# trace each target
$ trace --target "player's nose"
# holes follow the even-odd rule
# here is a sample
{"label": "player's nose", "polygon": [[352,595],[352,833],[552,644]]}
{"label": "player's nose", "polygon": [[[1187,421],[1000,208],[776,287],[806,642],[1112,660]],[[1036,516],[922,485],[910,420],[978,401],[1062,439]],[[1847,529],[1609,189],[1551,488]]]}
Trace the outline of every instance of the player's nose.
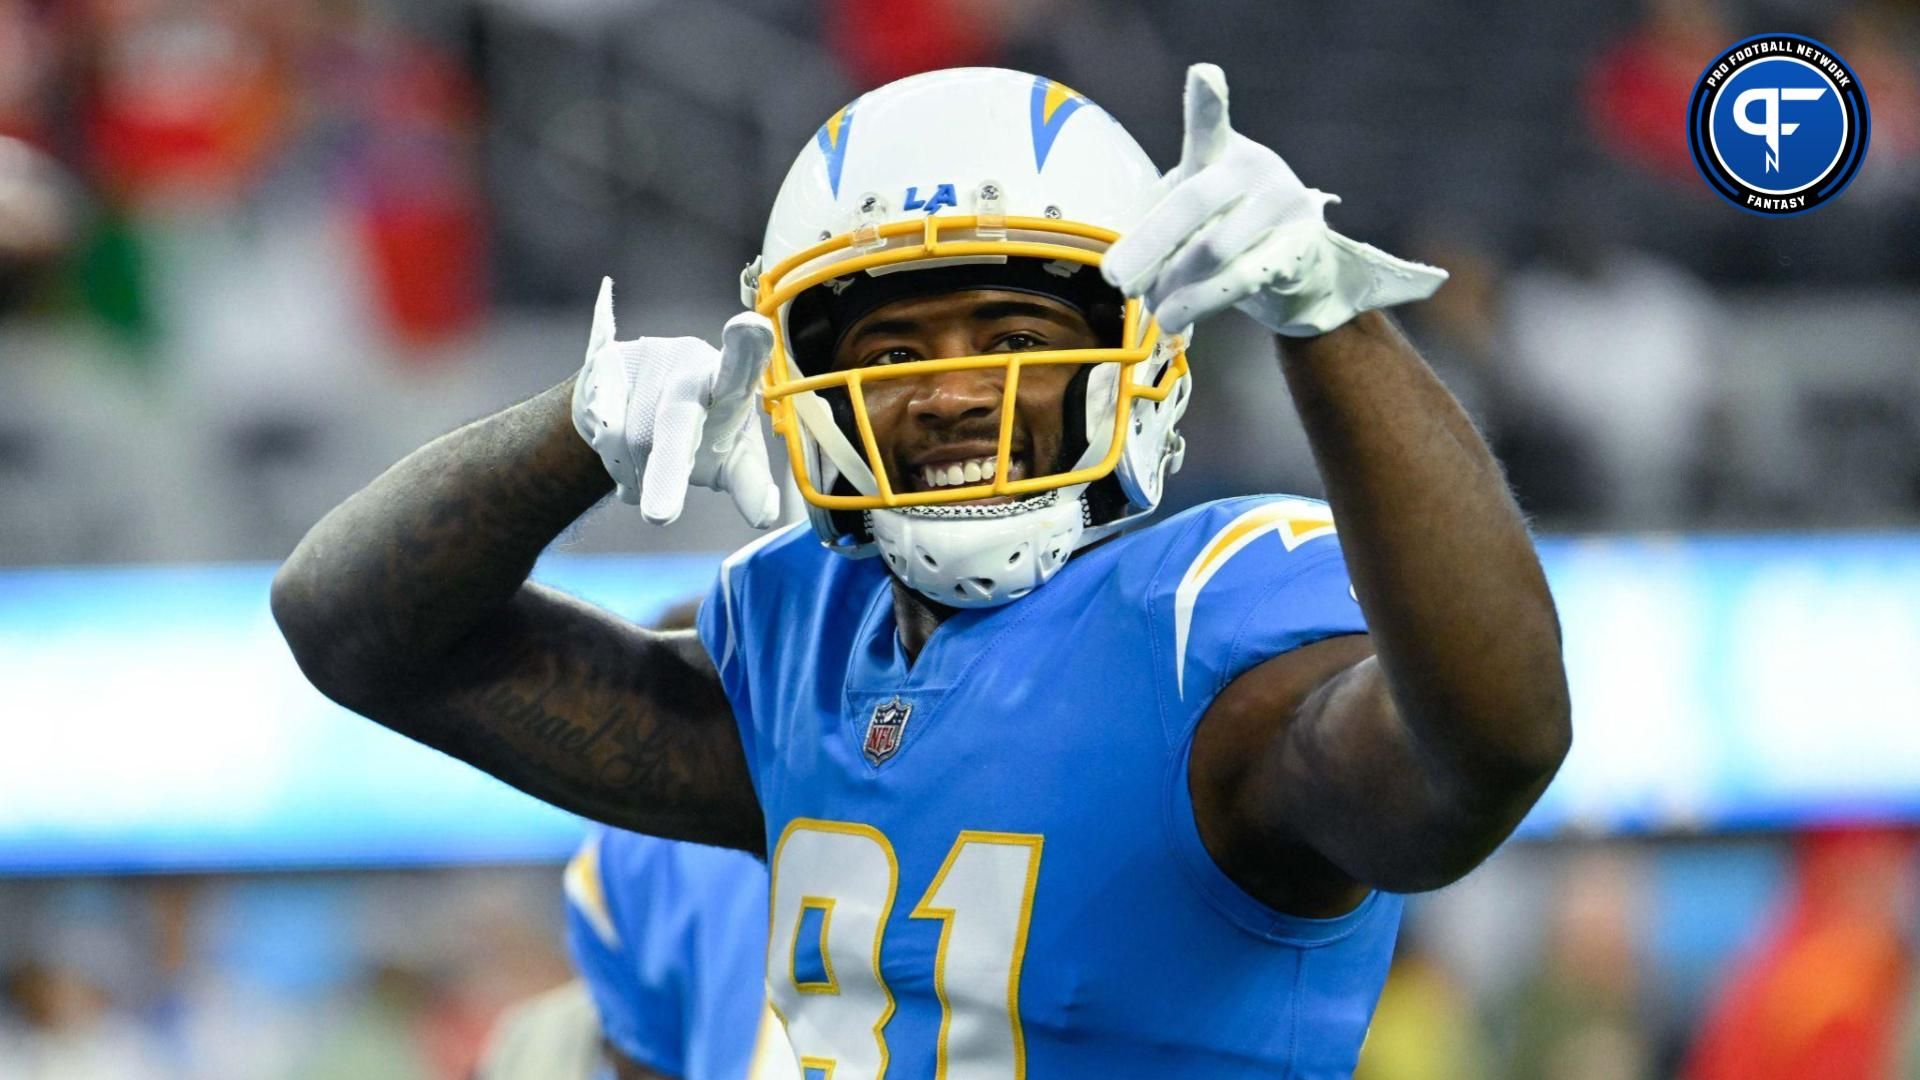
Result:
{"label": "player's nose", "polygon": [[912,414],[920,423],[930,426],[946,426],[960,421],[992,416],[998,413],[1004,394],[1004,370],[995,369],[965,369],[921,376],[915,379],[910,404]]}
{"label": "player's nose", "polygon": [[[1002,367],[970,368],[921,376],[915,379],[910,404],[914,417],[923,424],[940,425],[996,414],[1003,397],[1005,375]],[[930,358],[945,359],[974,355],[977,349],[964,327],[943,327],[936,340],[928,342]]]}

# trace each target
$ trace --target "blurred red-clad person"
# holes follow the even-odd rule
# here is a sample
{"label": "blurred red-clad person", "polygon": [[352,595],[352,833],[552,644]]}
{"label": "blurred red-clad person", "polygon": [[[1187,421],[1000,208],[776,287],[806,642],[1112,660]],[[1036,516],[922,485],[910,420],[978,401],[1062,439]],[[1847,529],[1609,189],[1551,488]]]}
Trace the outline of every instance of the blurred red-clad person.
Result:
{"label": "blurred red-clad person", "polygon": [[1912,967],[1911,952],[1903,932],[1915,898],[1915,842],[1911,833],[1892,828],[1860,828],[1817,831],[1799,839],[1793,892],[1784,913],[1736,966],[1712,1005],[1684,1072],[1687,1080],[1878,1080],[1893,1075],[1896,1035]]}
{"label": "blurred red-clad person", "polygon": [[183,206],[224,210],[254,198],[311,199],[299,186],[261,195],[276,169],[295,157],[324,182],[317,190],[357,235],[381,320],[396,339],[409,345],[434,344],[472,328],[485,311],[484,218],[475,154],[476,94],[456,63],[357,0],[169,0],[85,0],[69,23],[79,43],[80,110],[87,162],[108,200],[137,218]]}
{"label": "blurred red-clad person", "polygon": [[268,8],[231,2],[163,3],[156,0],[89,0],[77,8],[70,27],[78,32],[84,85],[80,116],[91,169],[113,199],[143,205],[225,199],[244,189],[268,165],[292,131],[296,81]]}
{"label": "blurred red-clad person", "polygon": [[825,0],[823,13],[826,39],[844,70],[862,87],[877,86],[907,76],[936,69],[988,63],[997,44],[978,5],[947,0]]}
{"label": "blurred red-clad person", "polygon": [[470,330],[483,317],[486,299],[484,209],[477,176],[478,94],[456,62],[427,43],[405,34],[364,3],[337,1],[323,6],[325,18],[304,59],[314,101],[349,146],[343,173],[368,269],[387,329],[406,345],[432,345]]}
{"label": "blurred red-clad person", "polygon": [[1709,58],[1737,38],[1727,27],[1716,0],[1649,0],[1646,20],[1641,25],[1600,54],[1588,72],[1584,92],[1585,111],[1598,141],[1610,154],[1661,178],[1681,182],[1704,196],[1706,189],[1698,183],[1686,134],[1686,108],[1693,88]]}
{"label": "blurred red-clad person", "polygon": [[44,13],[28,0],[0,0],[0,135],[44,146],[48,136],[47,97],[52,77],[55,47]]}

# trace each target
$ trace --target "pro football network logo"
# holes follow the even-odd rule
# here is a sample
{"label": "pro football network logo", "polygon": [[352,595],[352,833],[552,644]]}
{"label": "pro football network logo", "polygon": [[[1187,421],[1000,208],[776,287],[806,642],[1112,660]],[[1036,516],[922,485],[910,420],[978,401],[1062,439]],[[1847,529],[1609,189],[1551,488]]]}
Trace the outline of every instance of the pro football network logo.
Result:
{"label": "pro football network logo", "polygon": [[1692,156],[1703,177],[1716,192],[1745,211],[1770,216],[1788,216],[1809,211],[1835,198],[1855,177],[1868,149],[1870,121],[1866,96],[1851,68],[1821,42],[1798,34],[1765,34],[1739,41],[1714,59],[1702,74],[1689,103],[1688,124]]}
{"label": "pro football network logo", "polygon": [[863,752],[867,762],[876,767],[892,757],[900,747],[906,725],[912,711],[912,705],[896,697],[875,707],[867,726],[863,744]]}

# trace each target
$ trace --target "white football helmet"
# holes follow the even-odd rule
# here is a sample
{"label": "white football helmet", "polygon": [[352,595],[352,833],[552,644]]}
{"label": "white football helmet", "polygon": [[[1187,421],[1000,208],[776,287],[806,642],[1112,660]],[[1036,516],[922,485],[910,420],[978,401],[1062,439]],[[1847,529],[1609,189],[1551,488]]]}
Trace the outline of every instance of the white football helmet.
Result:
{"label": "white football helmet", "polygon": [[[742,274],[742,301],[773,321],[777,337],[763,392],[776,432],[784,438],[815,531],[831,549],[849,556],[882,555],[895,575],[933,601],[956,607],[992,606],[1021,597],[1049,579],[1076,550],[1158,507],[1166,475],[1180,466],[1185,445],[1175,429],[1191,393],[1183,333],[1163,334],[1136,300],[1124,300],[1098,277],[1102,252],[1152,206],[1160,173],[1137,143],[1104,111],[1057,82],[1005,69],[938,70],[873,90],[830,118],[793,165],[772,210],[761,255]],[[861,384],[976,369],[1004,371],[1004,402],[1012,402],[1023,366],[1064,363],[1083,366],[1068,388],[1068,437],[1085,446],[1066,470],[1011,477],[1014,410],[1002,407],[996,465],[977,482],[923,491],[891,470],[873,437]],[[917,282],[940,289],[1010,287],[1105,304],[1108,347],[1078,350],[1032,350],[832,371],[830,311],[839,295],[897,273],[944,271]],[[990,506],[970,503],[994,495],[1010,499]]]}

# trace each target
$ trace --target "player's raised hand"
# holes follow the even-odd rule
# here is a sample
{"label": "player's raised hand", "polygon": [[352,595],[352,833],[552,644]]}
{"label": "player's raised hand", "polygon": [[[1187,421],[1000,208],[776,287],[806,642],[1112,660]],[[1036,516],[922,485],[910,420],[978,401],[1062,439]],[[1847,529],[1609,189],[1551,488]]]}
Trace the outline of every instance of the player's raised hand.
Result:
{"label": "player's raised hand", "polygon": [[1231,129],[1225,74],[1214,64],[1196,64],[1189,69],[1185,101],[1185,131],[1181,161],[1163,178],[1159,199],[1143,219],[1108,251],[1101,266],[1107,280],[1129,297],[1141,297],[1166,331],[1175,332],[1235,305],[1278,333],[1301,337],[1324,333],[1363,311],[1426,298],[1447,278],[1444,271],[1397,258],[1333,232],[1325,223],[1324,207],[1338,197],[1307,187],[1277,153]]}
{"label": "player's raised hand", "polygon": [[643,338],[620,342],[615,336],[611,278],[602,279],[585,360],[574,389],[572,412],[575,428],[600,456],[624,502],[639,505],[646,521],[668,524],[680,515],[689,485],[729,492],[742,515],[758,529],[771,525],[778,516],[779,496],[756,415],[756,385],[772,349],[773,331],[766,318],[745,312],[725,324],[720,350],[697,338]]}

